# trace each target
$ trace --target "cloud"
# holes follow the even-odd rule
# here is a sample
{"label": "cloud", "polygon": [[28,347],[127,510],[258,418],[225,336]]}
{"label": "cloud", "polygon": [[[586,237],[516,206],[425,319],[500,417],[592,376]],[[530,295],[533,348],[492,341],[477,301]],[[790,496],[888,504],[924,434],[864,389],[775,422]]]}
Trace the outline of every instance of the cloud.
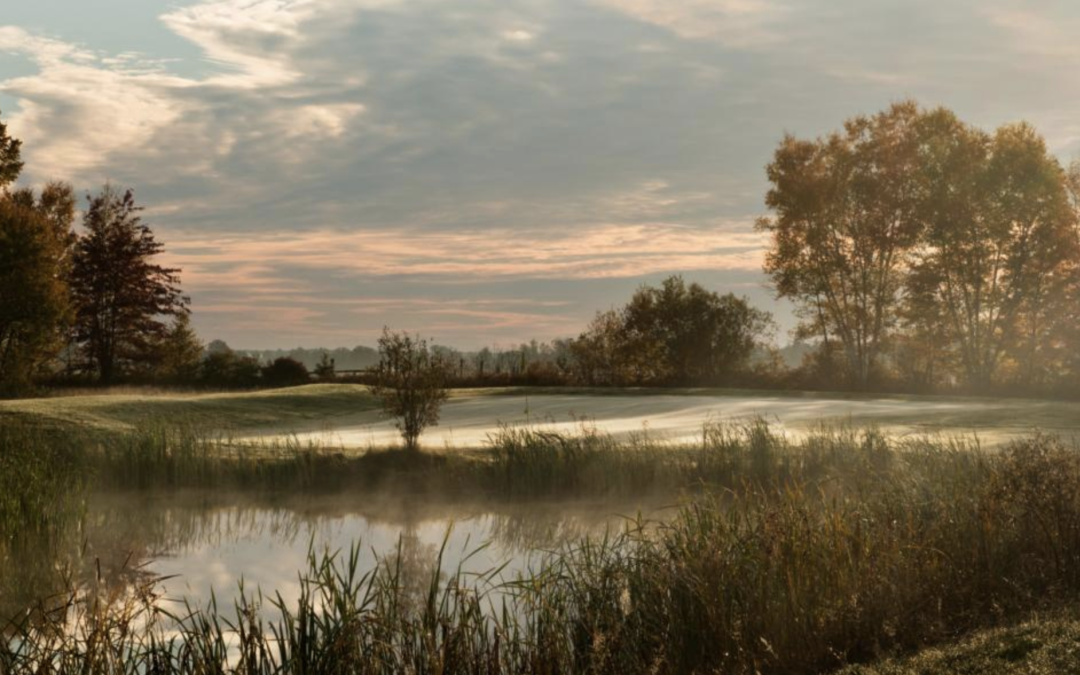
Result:
{"label": "cloud", "polygon": [[[248,345],[353,343],[374,338],[383,324],[419,331],[462,346],[568,336],[578,333],[594,311],[624,297],[643,279],[677,270],[696,278],[723,270],[756,280],[760,266],[760,237],[733,223],[709,232],[660,222],[589,226],[531,231],[486,229],[469,231],[333,230],[264,233],[253,239],[248,233],[169,233],[168,264],[182,268],[183,285],[195,298],[195,322],[204,333],[229,336]],[[573,286],[598,282],[615,283],[614,298],[591,301]],[[550,296],[552,283],[563,290]],[[443,298],[429,297],[436,287]]]}
{"label": "cloud", "polygon": [[213,0],[166,13],[160,18],[171,30],[202,48],[209,60],[226,67],[227,73],[210,78],[208,84],[226,87],[253,88],[284,85],[298,80],[302,74],[290,61],[289,57],[303,37],[299,26],[318,8],[314,0]]}
{"label": "cloud", "polygon": [[596,0],[605,5],[625,13],[641,21],[655,25],[671,31],[681,37],[698,40],[718,40],[731,47],[760,49],[781,40],[783,36],[776,28],[776,22],[786,14],[788,8],[772,0]]}
{"label": "cloud", "polygon": [[1004,31],[1011,39],[1011,46],[1014,51],[1035,55],[1058,63],[1059,67],[1066,66],[1074,70],[1080,63],[1080,46],[1075,39],[1076,30],[1080,27],[1080,23],[1075,16],[1063,16],[1047,11],[1045,7],[1037,9],[1031,5],[1007,1],[982,7],[982,13],[995,25]]}
{"label": "cloud", "polygon": [[278,281],[280,268],[317,270],[344,279],[350,277],[390,276],[400,278],[431,278],[431,283],[471,283],[501,279],[567,279],[632,278],[674,270],[688,271],[718,269],[753,271],[761,268],[762,235],[742,229],[704,230],[663,223],[598,225],[576,229],[526,232],[510,229],[461,230],[437,232],[391,230],[267,232],[254,238],[245,233],[171,234],[168,263],[184,268],[185,286],[192,289],[231,287],[253,294],[282,297],[294,293],[310,294],[311,288],[281,285]]}
{"label": "cloud", "polygon": [[160,71],[157,63],[128,54],[108,59],[74,45],[33,35],[15,27],[0,27],[0,49],[29,57],[38,64],[39,72],[35,75],[11,79],[0,84],[0,89],[20,98],[20,112],[12,120],[12,126],[32,150],[27,153],[34,159],[34,174],[65,179],[73,179],[108,162],[113,153],[133,150],[152,155],[154,150],[148,145],[158,132],[187,113],[189,106],[169,91],[186,86],[184,81]]}
{"label": "cloud", "polygon": [[[160,27],[186,43],[180,52],[136,54],[118,30],[86,44],[56,33],[0,26],[0,52],[20,55],[19,75],[0,80],[0,96],[18,103],[9,127],[24,143],[28,182],[65,178],[88,190],[107,180],[132,186],[196,300],[196,324],[220,337],[270,342],[342,332],[379,317],[437,321],[470,342],[470,322],[505,339],[529,337],[532,325],[559,332],[661,275],[680,272],[759,295],[761,240],[747,224],[763,210],[764,167],[784,131],[810,137],[837,128],[849,115],[877,110],[905,95],[955,108],[962,117],[986,126],[1027,117],[1063,152],[1080,147],[1079,102],[1070,92],[1079,54],[1069,39],[1080,13],[1067,2],[854,0],[209,0],[159,0]],[[371,297],[397,299],[401,305],[355,304]],[[521,299],[571,304],[526,306]],[[507,304],[476,306],[475,298]]]}

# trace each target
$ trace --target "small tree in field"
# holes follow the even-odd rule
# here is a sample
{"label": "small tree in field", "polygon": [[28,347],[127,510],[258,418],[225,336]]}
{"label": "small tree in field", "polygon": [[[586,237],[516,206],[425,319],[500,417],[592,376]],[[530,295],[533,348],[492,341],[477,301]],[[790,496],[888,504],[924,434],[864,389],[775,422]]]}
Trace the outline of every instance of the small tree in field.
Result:
{"label": "small tree in field", "polygon": [[447,382],[451,371],[450,364],[430,349],[426,340],[406,333],[397,333],[384,328],[383,334],[378,341],[379,363],[376,369],[375,383],[372,387],[373,394],[381,400],[384,413],[395,418],[397,427],[401,433],[408,451],[418,451],[418,440],[424,428],[438,424],[441,406],[448,397]]}
{"label": "small tree in field", "polygon": [[324,382],[335,381],[335,361],[328,353],[323,352],[313,372],[318,380]]}

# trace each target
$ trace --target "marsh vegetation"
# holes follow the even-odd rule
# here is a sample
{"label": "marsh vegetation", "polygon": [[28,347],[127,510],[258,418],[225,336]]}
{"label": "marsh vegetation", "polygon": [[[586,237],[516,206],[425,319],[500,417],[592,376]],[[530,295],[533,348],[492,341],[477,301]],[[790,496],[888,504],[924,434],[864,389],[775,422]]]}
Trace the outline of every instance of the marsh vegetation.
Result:
{"label": "marsh vegetation", "polygon": [[[42,417],[6,415],[0,456],[59,457],[74,470],[66,476],[44,470],[52,464],[22,462],[21,501],[5,501],[3,556],[35,564],[3,565],[4,608],[9,612],[0,669],[15,673],[49,663],[54,672],[521,672],[739,672],[816,673],[952,640],[971,630],[1025,620],[1036,610],[1058,610],[1080,597],[1080,456],[1066,443],[1041,435],[989,451],[970,438],[920,434],[901,439],[870,429],[838,427],[790,437],[761,420],[704,424],[694,442],[671,442],[641,434],[617,437],[587,423],[565,433],[525,426],[499,428],[482,448],[440,453],[352,452],[289,440],[247,445],[204,421],[168,426],[139,419],[124,427],[59,426]],[[185,572],[181,560],[200,565],[249,540],[248,555],[264,556],[287,537],[292,569],[256,588],[249,584],[197,592],[163,576]],[[220,580],[258,574],[247,557]]]}

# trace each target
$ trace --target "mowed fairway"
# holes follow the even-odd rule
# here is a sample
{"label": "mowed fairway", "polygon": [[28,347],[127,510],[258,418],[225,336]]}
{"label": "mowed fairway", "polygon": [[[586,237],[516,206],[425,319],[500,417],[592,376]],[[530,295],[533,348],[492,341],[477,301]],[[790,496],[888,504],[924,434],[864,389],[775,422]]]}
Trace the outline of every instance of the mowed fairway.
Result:
{"label": "mowed fairway", "polygon": [[[796,435],[824,425],[879,428],[895,435],[937,433],[978,436],[988,447],[1038,430],[1067,438],[1080,437],[1080,403],[1008,399],[755,392],[743,390],[686,390],[658,392],[654,390],[490,389],[456,391],[443,408],[441,423],[425,432],[421,443],[430,449],[480,447],[500,425],[524,425],[567,432],[589,425],[619,437],[645,432],[669,442],[688,442],[700,437],[703,425],[709,422],[741,422],[761,416],[779,430]],[[322,384],[270,391],[206,394],[119,392],[0,402],[0,415],[33,418],[54,426],[78,426],[117,431],[143,424],[188,423],[219,430],[239,438],[260,439],[289,436],[327,446],[359,449],[397,445],[400,441],[392,421],[381,416],[377,403],[363,386]]]}
{"label": "mowed fairway", "polygon": [[[586,424],[621,438],[644,432],[669,442],[690,442],[701,437],[703,425],[709,422],[745,422],[759,416],[784,433],[798,435],[822,426],[876,427],[894,435],[932,434],[975,435],[987,446],[997,445],[1010,439],[1035,433],[1036,429],[1068,438],[1080,436],[1080,403],[1030,400],[928,397],[862,397],[827,394],[779,394],[743,391],[683,391],[676,393],[641,392],[626,394],[554,391],[492,390],[456,396],[444,406],[440,426],[429,429],[421,439],[427,448],[462,448],[483,446],[500,424],[524,425],[570,433]],[[301,440],[345,448],[384,447],[399,442],[393,422],[382,418],[376,409],[326,420],[318,429],[306,423],[289,430]]]}

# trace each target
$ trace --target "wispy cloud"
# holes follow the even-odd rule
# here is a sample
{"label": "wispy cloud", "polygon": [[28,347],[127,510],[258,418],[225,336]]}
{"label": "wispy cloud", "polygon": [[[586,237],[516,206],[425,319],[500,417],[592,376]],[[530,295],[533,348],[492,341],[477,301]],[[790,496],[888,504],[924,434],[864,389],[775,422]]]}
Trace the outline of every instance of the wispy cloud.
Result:
{"label": "wispy cloud", "polygon": [[1012,39],[1011,50],[1043,57],[1059,62],[1064,59],[1069,67],[1075,69],[1080,63],[1080,46],[1075,37],[1080,24],[1080,19],[1070,12],[1063,16],[1059,13],[1047,11],[1044,3],[1023,3],[1007,0],[1003,2],[989,3],[981,9],[983,14]]}
{"label": "wispy cloud", "polygon": [[441,232],[387,230],[280,232],[258,234],[173,235],[168,256],[170,262],[185,269],[185,281],[190,288],[233,286],[252,293],[283,294],[311,289],[284,288],[277,282],[276,270],[283,267],[315,269],[342,277],[359,276],[430,277],[441,283],[466,283],[504,278],[560,279],[632,278],[673,270],[727,269],[749,271],[760,269],[763,238],[757,233],[742,231],[704,230],[668,224],[603,225],[574,230],[551,230],[532,232],[505,229]]}
{"label": "wispy cloud", "polygon": [[300,79],[302,74],[291,61],[290,56],[302,40],[301,25],[317,8],[315,0],[213,0],[168,12],[161,17],[163,22],[176,33],[201,47],[209,59],[225,67],[226,73],[209,78],[207,84],[251,89],[285,85]]}
{"label": "wispy cloud", "polygon": [[88,190],[107,180],[133,187],[195,300],[199,330],[253,344],[346,336],[385,322],[437,326],[466,342],[571,333],[595,310],[625,297],[641,281],[680,272],[768,299],[759,285],[762,241],[747,224],[763,209],[764,166],[783,131],[812,136],[835,128],[844,118],[906,96],[951,106],[967,119],[989,126],[1025,117],[1036,124],[1066,159],[1080,149],[1080,99],[1071,94],[1080,53],[1072,37],[1080,23],[1080,9],[1068,2],[1003,0],[799,0],[144,0],[158,5],[158,29],[187,48],[182,64],[173,53],[138,53],[117,33],[78,33],[0,25],[0,53],[20,56],[0,88],[9,128],[24,141],[28,181],[65,178]]}
{"label": "wispy cloud", "polygon": [[99,169],[117,152],[132,151],[152,156],[155,150],[150,143],[157,133],[186,114],[192,106],[175,92],[187,86],[188,82],[162,72],[159,63],[129,54],[106,58],[78,46],[30,34],[20,28],[0,26],[0,50],[20,54],[33,60],[40,69],[36,75],[11,79],[0,83],[1,90],[20,99],[21,112],[12,119],[12,125],[29,146],[35,175],[73,179],[85,172]]}
{"label": "wispy cloud", "polygon": [[667,29],[684,38],[718,40],[731,47],[762,49],[784,38],[776,23],[787,13],[787,7],[776,0],[596,0],[606,5],[623,12],[639,20]]}

